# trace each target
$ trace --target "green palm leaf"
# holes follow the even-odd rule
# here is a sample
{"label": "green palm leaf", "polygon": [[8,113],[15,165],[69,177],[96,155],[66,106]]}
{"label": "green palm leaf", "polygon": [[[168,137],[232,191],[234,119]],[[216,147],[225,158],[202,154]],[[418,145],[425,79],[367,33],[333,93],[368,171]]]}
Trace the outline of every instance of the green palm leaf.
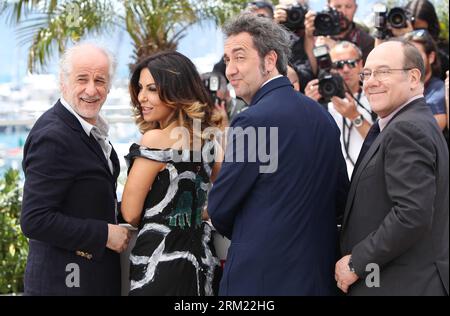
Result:
{"label": "green palm leaf", "polygon": [[97,35],[112,30],[116,27],[124,28],[130,36],[133,46],[132,58],[136,61],[149,54],[162,50],[176,49],[180,40],[185,36],[188,29],[194,23],[205,21],[213,21],[218,25],[243,8],[244,0],[112,0],[108,1],[80,0],[71,1],[43,0],[18,0],[14,3],[7,3],[0,7],[0,14],[6,15],[11,22],[19,26],[17,34],[22,45],[30,45],[28,57],[28,69],[35,72],[38,66],[45,67],[47,60],[55,50],[62,52],[69,42],[76,42],[88,35]]}

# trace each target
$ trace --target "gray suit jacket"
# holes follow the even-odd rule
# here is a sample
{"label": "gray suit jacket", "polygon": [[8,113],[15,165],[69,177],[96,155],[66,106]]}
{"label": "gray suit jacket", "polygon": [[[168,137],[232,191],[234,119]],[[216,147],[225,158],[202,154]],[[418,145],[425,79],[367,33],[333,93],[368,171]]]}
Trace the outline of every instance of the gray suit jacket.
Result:
{"label": "gray suit jacket", "polygon": [[[352,180],[345,210],[341,238],[342,255],[352,254],[352,259],[356,272],[361,278],[350,287],[349,295],[449,295],[449,157],[447,145],[425,100],[421,98],[413,101],[399,112],[389,123],[374,142],[363,159]],[[374,270],[370,263],[377,264],[380,272],[379,287],[367,287],[366,278],[374,281]]]}

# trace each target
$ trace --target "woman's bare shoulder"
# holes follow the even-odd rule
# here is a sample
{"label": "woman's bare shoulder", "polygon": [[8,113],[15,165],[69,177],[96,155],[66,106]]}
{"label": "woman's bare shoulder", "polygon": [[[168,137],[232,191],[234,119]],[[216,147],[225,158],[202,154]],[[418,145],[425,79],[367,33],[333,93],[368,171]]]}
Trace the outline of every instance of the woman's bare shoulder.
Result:
{"label": "woman's bare shoulder", "polygon": [[143,135],[141,139],[140,145],[143,146],[150,148],[155,148],[163,149],[167,148],[167,143],[169,142],[169,138],[165,132],[159,129],[151,129],[153,130],[146,131]]}

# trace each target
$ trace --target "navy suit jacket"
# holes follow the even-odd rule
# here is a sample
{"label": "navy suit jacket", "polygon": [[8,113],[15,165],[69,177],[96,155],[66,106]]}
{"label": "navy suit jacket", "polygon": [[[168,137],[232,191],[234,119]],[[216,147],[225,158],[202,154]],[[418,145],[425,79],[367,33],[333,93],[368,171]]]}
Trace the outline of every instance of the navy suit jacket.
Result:
{"label": "navy suit jacket", "polygon": [[[31,240],[25,276],[25,295],[120,295],[120,258],[118,254],[106,248],[108,232],[107,223],[115,223],[116,180],[120,169],[118,158],[114,150],[111,155],[115,174],[111,174],[105,157],[100,146],[92,136],[88,137],[77,119],[59,102],[40,117],[32,129],[25,143],[23,165],[25,179],[21,220],[22,231]],[[76,284],[76,274],[79,274],[79,287],[72,286]],[[75,268],[71,263],[75,263],[79,269]]]}
{"label": "navy suit jacket", "polygon": [[260,167],[265,165],[261,159],[251,162],[252,152],[251,146],[245,146],[244,162],[227,161],[232,155],[234,143],[240,142],[246,136],[237,132],[229,134],[225,160],[209,195],[208,206],[209,215],[215,228],[231,240],[220,288],[220,295],[331,295],[335,289],[334,274],[337,240],[336,215],[343,213],[348,186],[348,180],[345,163],[341,151],[338,128],[330,115],[317,103],[294,90],[286,76],[268,82],[254,96],[248,110],[239,114],[231,124],[231,128],[276,127],[279,135],[258,140],[258,151],[266,145],[266,153],[277,140],[278,165],[276,171],[262,174]]}

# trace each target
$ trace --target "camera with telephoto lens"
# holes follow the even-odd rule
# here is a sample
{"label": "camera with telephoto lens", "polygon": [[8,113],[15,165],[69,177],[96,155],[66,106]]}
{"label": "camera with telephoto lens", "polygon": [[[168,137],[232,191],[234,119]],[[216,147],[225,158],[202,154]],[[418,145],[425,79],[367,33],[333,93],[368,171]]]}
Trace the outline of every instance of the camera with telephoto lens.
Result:
{"label": "camera with telephoto lens", "polygon": [[341,31],[340,21],[341,19],[341,13],[332,7],[328,7],[328,9],[317,13],[314,22],[315,29],[314,36],[329,36],[338,35]]}
{"label": "camera with telephoto lens", "polygon": [[404,9],[400,7],[395,7],[388,11],[387,6],[381,3],[376,3],[373,8],[374,14],[374,26],[376,30],[375,36],[381,39],[385,39],[393,36],[392,32],[389,30],[388,25],[394,28],[399,29],[407,27],[407,21],[413,22],[414,18],[409,12]]}
{"label": "camera with telephoto lens", "polygon": [[387,16],[387,20],[390,25],[394,28],[398,28],[398,29],[407,27],[407,21],[412,21],[412,16],[404,9],[400,7],[393,7],[389,12]]}
{"label": "camera with telephoto lens", "polygon": [[341,76],[337,74],[331,72],[332,66],[332,62],[326,45],[322,45],[314,48],[313,53],[317,61],[319,72],[318,76],[319,82],[319,92],[321,95],[324,102],[328,103],[333,96],[337,96],[341,98],[345,98],[345,93],[344,82]]}
{"label": "camera with telephoto lens", "polygon": [[304,24],[305,16],[307,12],[307,8],[306,7],[298,3],[291,6],[286,10],[287,14],[287,18],[283,25],[290,30],[294,32],[301,29],[304,29]]}
{"label": "camera with telephoto lens", "polygon": [[218,90],[219,92],[220,86],[220,78],[218,74],[212,73],[204,78],[203,77],[203,81],[204,85],[209,93],[212,101],[213,101],[213,104],[219,103],[222,101],[217,95]]}

